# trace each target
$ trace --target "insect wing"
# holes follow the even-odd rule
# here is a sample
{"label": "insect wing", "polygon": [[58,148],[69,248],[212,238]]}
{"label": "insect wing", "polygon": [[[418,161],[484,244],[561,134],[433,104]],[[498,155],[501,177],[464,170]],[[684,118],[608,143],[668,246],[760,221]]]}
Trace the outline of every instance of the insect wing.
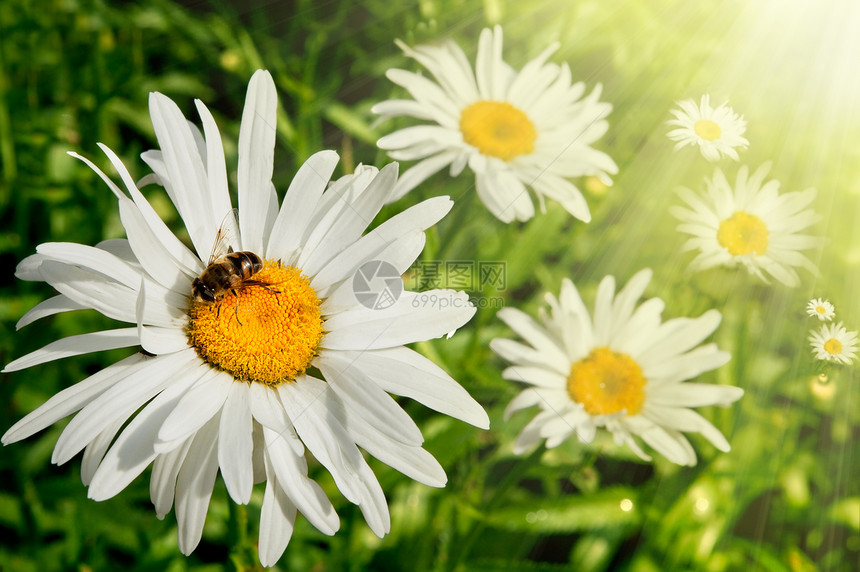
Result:
{"label": "insect wing", "polygon": [[238,222],[238,209],[233,209],[227,213],[222,221],[215,238],[208,264],[210,265],[219,258],[234,251],[240,250],[240,238]]}

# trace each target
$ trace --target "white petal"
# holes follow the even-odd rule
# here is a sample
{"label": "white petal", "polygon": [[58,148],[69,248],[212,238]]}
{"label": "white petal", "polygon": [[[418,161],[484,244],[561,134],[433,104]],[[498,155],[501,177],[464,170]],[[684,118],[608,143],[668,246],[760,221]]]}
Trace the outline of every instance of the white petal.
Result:
{"label": "white petal", "polygon": [[189,344],[187,335],[182,328],[165,328],[154,326],[143,326],[143,319],[145,312],[147,297],[146,281],[141,277],[136,307],[137,331],[139,342],[143,349],[154,355],[159,355],[177,352],[187,348]]}
{"label": "white petal", "polygon": [[523,221],[528,220],[534,216],[534,206],[526,188],[516,177],[509,173],[499,172],[491,169],[482,173],[478,173],[476,179],[476,190],[479,197],[491,212],[495,216],[504,223],[508,223],[514,220]]}
{"label": "white petal", "polygon": [[270,186],[273,170],[277,117],[277,95],[271,75],[266,70],[258,70],[252,77],[249,84],[240,129],[238,174],[239,223],[242,235],[242,249],[257,252],[264,252],[264,232],[263,223],[266,219],[270,204]]}
{"label": "white petal", "polygon": [[115,281],[134,288],[139,283],[140,274],[133,269],[124,261],[118,257],[106,251],[90,246],[74,243],[68,243],[54,242],[37,245],[37,252],[55,260],[95,271]]}
{"label": "white petal", "polygon": [[388,204],[400,198],[446,166],[455,161],[460,153],[460,149],[454,149],[440,153],[419,162],[412,166],[401,175],[385,202]]}
{"label": "white petal", "polygon": [[310,220],[338,162],[338,155],[333,151],[322,151],[313,155],[299,168],[288,189],[269,238],[266,253],[267,257],[287,261],[300,246]]}
{"label": "white petal", "polygon": [[92,479],[108,448],[113,441],[116,435],[124,424],[125,419],[119,419],[112,425],[106,428],[92,441],[86,447],[82,458],[81,469],[81,479],[83,484],[87,486],[91,483]]}
{"label": "white petal", "polygon": [[386,393],[381,389],[354,358],[344,352],[322,350],[318,358],[312,363],[319,368],[327,382],[344,403],[349,404],[363,420],[385,435],[406,445],[418,446],[424,441],[419,429],[405,411]]}
{"label": "white petal", "polygon": [[[109,148],[99,143],[99,147],[103,150],[117,170],[124,182],[135,204],[156,238],[166,249],[187,275],[192,276],[198,274],[203,270],[200,259],[191,252],[169,229],[139,190],[121,160]],[[113,183],[90,161],[74,153],[69,153],[83,161],[93,169],[109,186],[114,187]],[[125,196],[120,194],[120,205],[124,202]],[[114,193],[120,193],[117,188]]]}
{"label": "white petal", "polygon": [[[364,231],[383,206],[383,202],[396,182],[398,165],[393,162],[382,169],[359,194],[355,199],[346,194],[353,189],[348,189],[339,202],[343,203],[340,209],[331,210],[337,218],[331,221],[329,229],[322,225],[311,233],[299,258],[298,263],[305,273],[313,276],[341,251],[359,239]],[[332,192],[331,187],[327,194]]]}
{"label": "white petal", "polygon": [[249,399],[249,386],[243,382],[232,382],[221,413],[218,442],[218,463],[228,492],[233,500],[239,504],[247,504],[250,500],[253,484],[252,443],[252,420]]}
{"label": "white petal", "polygon": [[318,291],[353,274],[360,265],[376,256],[388,246],[403,236],[414,231],[423,231],[435,224],[449,212],[454,203],[447,197],[435,197],[412,207],[394,216],[345,249],[315,275],[311,283],[312,287]]}
{"label": "white petal", "polygon": [[[320,307],[323,316],[327,317],[356,307],[363,302],[357,298],[355,281],[360,268],[364,276],[367,269],[361,269],[365,263],[372,263],[374,273],[382,268],[379,261],[391,264],[398,273],[398,280],[409,269],[423,250],[426,243],[425,233],[421,231],[413,231],[386,245],[378,252],[359,251],[353,252],[354,256],[342,262],[340,266],[336,265],[339,256],[327,266],[331,271],[330,278],[333,274],[347,271],[352,274],[342,277],[340,282],[329,285],[329,288],[322,287],[315,289],[320,298],[324,298]],[[325,284],[324,280],[319,280],[319,284]],[[386,281],[394,278],[387,277]]]}
{"label": "white petal", "polygon": [[229,192],[224,152],[219,131],[211,114],[204,104],[199,100],[194,101],[204,129],[206,145],[206,163],[208,183],[208,199],[207,204],[211,206],[213,220],[220,221],[232,208]]}
{"label": "white petal", "polygon": [[444,469],[431,454],[419,446],[405,445],[367,423],[364,418],[347,404],[346,411],[346,423],[351,435],[359,446],[381,461],[411,478],[426,485],[436,487],[443,487],[447,480]]}
{"label": "white petal", "polygon": [[199,205],[208,205],[208,183],[205,170],[194,135],[183,115],[175,103],[161,93],[151,93],[149,101],[152,123],[161,149],[167,179],[170,183],[173,193],[172,197],[187,229],[199,258],[204,259],[208,257],[212,238],[215,234],[220,221],[215,221],[209,208],[201,209]]}
{"label": "white petal", "polygon": [[57,295],[38,304],[26,313],[16,324],[16,330],[20,329],[41,318],[68,311],[87,309],[88,307],[73,301],[63,295]]}
{"label": "white petal", "polygon": [[295,430],[286,414],[277,391],[270,387],[262,384],[253,383],[249,386],[251,391],[250,400],[250,407],[253,418],[264,428],[268,428],[288,442],[296,456],[303,456],[305,450],[303,445],[296,434]]}
{"label": "white petal", "polygon": [[618,293],[613,302],[611,319],[612,325],[609,334],[610,339],[629,321],[636,307],[636,303],[643,294],[652,277],[652,273],[650,269],[643,269],[635,274]]}
{"label": "white petal", "polygon": [[325,325],[328,332],[321,341],[321,348],[349,350],[366,350],[387,348],[443,336],[467,323],[476,311],[465,293],[451,290],[432,290],[422,293],[404,292],[393,306],[384,309],[354,308],[327,319]]}
{"label": "white petal", "polygon": [[216,415],[196,434],[178,475],[176,487],[176,516],[178,524],[178,538],[180,550],[186,555],[190,554],[200,541],[210,498],[212,493],[218,469],[217,448],[216,444],[218,431],[219,416]]}
{"label": "white petal", "polygon": [[264,427],[266,472],[269,479],[275,476],[278,484],[284,488],[286,494],[307,519],[324,534],[331,535],[339,528],[339,519],[330,501],[320,486],[307,476],[307,465],[304,454],[296,455],[286,438]]}
{"label": "white petal", "polygon": [[158,434],[158,438],[155,445],[155,451],[159,453],[165,453],[177,447],[189,437],[197,432],[220,411],[234,382],[230,375],[201,364],[201,368],[207,369],[196,384],[183,396],[177,406],[164,422]]}
{"label": "white petal", "polygon": [[71,336],[54,341],[43,347],[17,359],[7,365],[1,372],[5,373],[21,370],[39,364],[68,357],[107,350],[135,346],[139,344],[138,334],[136,328],[120,328],[122,329],[109,330]]}
{"label": "white petal", "polygon": [[165,245],[158,240],[146,222],[136,205],[129,200],[120,202],[120,214],[122,223],[128,237],[129,243],[142,268],[165,288],[184,293],[191,287],[185,270],[175,260]]}
{"label": "white petal", "polygon": [[513,308],[503,308],[497,313],[497,317],[507,324],[510,328],[544,356],[553,367],[563,370],[570,367],[570,361],[554,339],[529,316],[520,310]]}
{"label": "white petal", "polygon": [[107,454],[95,473],[89,488],[88,495],[92,500],[101,501],[113,497],[121,491],[155,459],[154,442],[159,429],[164,420],[174,409],[183,393],[196,381],[201,373],[193,361],[182,370],[176,373],[170,384],[141,410],[122,432]]}
{"label": "white petal", "polygon": [[638,434],[650,446],[669,460],[677,464],[684,466],[692,466],[696,464],[696,456],[689,443],[679,431],[667,430],[660,426],[654,426]]}
{"label": "white petal", "polygon": [[172,507],[178,474],[192,444],[192,439],[190,438],[179,447],[165,454],[158,455],[153,464],[152,475],[150,483],[150,496],[155,508],[157,517],[162,520]]}
{"label": "white petal", "polygon": [[268,477],[264,495],[260,518],[260,526],[258,550],[261,565],[265,567],[274,566],[281,557],[289,542],[293,531],[297,510],[275,478],[273,472],[267,469]]}
{"label": "white petal", "polygon": [[663,387],[656,391],[650,392],[648,397],[649,401],[662,406],[697,407],[714,405],[727,406],[741,398],[744,393],[743,389],[737,387],[708,384],[692,383],[681,383]]}
{"label": "white petal", "polygon": [[6,445],[24,439],[45,428],[59,420],[79,410],[117,382],[124,378],[132,371],[151,359],[137,353],[107,367],[78,383],[59,392],[38,408],[13,425],[2,437],[2,443]]}
{"label": "white petal", "polygon": [[147,360],[88,404],[71,421],[60,436],[55,447],[52,460],[55,464],[63,464],[78,452],[108,426],[122,418],[127,418],[139,408],[173,381],[173,376],[184,369],[190,363],[199,359],[192,349]]}
{"label": "white petal", "polygon": [[717,368],[728,362],[731,356],[728,352],[719,351],[715,344],[707,344],[696,348],[680,356],[662,361],[655,364],[648,363],[643,372],[652,384],[661,384],[667,382],[673,382],[682,381],[693,378],[704,372]]}
{"label": "white petal", "polygon": [[316,459],[330,472],[342,494],[351,502],[358,504],[360,500],[360,487],[356,480],[356,467],[364,462],[360,453],[348,433],[339,420],[344,417],[342,405],[327,384],[309,376],[303,376],[294,383],[281,385],[277,388],[284,406],[299,436]]}
{"label": "white petal", "polygon": [[439,367],[425,357],[410,349],[403,347],[390,348],[364,352],[344,352],[348,359],[354,360],[357,367],[361,368],[374,382],[387,392],[413,399],[430,408],[484,429],[489,428],[489,419],[482,406],[470,396],[467,391]]}
{"label": "white petal", "polygon": [[567,378],[556,371],[552,371],[542,367],[515,366],[511,366],[502,371],[502,377],[509,380],[532,384],[535,386],[553,389],[554,388],[566,387]]}
{"label": "white petal", "polygon": [[359,489],[359,507],[371,531],[381,538],[390,531],[390,515],[384,494],[378,481],[370,468],[362,457],[357,473]]}
{"label": "white petal", "polygon": [[613,326],[611,321],[612,317],[612,306],[615,289],[615,281],[613,276],[606,276],[600,282],[595,299],[593,318],[594,330],[594,344],[600,346],[606,346],[609,342],[609,336]]}
{"label": "white petal", "polygon": [[[127,286],[108,279],[99,273],[51,260],[43,260],[40,269],[43,279],[61,293],[75,302],[96,310],[108,317],[131,323],[136,323],[134,311],[137,296],[138,282],[131,286]],[[148,324],[169,327],[176,325],[185,315],[183,308],[187,308],[187,298],[152,283],[153,290],[149,294],[154,303],[148,305],[144,321]]]}

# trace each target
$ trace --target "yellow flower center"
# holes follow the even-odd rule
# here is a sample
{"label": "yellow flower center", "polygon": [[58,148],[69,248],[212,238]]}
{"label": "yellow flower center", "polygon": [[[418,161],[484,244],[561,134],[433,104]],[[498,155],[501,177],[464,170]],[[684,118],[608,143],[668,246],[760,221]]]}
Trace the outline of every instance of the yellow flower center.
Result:
{"label": "yellow flower center", "polygon": [[477,148],[481,153],[508,161],[520,155],[528,154],[533,151],[537,133],[533,124],[523,111],[506,102],[482,100],[470,105],[461,111],[460,128],[465,142]]}
{"label": "yellow flower center", "polygon": [[721,136],[721,129],[718,124],[711,120],[707,119],[700,119],[694,125],[694,130],[697,135],[702,138],[709,141],[713,141],[717,139]]}
{"label": "yellow flower center", "polygon": [[567,390],[573,400],[582,404],[587,412],[592,415],[606,415],[626,411],[626,415],[636,415],[641,409],[645,399],[644,387],[647,382],[638,363],[626,354],[614,352],[607,347],[600,347],[593,350],[588,356],[573,364],[567,382]]}
{"label": "yellow flower center", "polygon": [[823,345],[824,349],[828,354],[833,355],[841,354],[843,348],[842,343],[838,340],[834,338],[830,338]]}
{"label": "yellow flower center", "polygon": [[824,314],[828,312],[827,311],[825,307],[820,305],[818,306],[816,306],[815,311],[820,314]]}
{"label": "yellow flower center", "polygon": [[316,353],[324,332],[320,309],[321,302],[307,279],[295,267],[285,267],[276,262],[265,260],[263,269],[233,293],[229,292],[222,298],[213,302],[198,301],[192,297],[188,332],[189,342],[205,361],[232,374],[238,380],[257,382],[273,386],[292,381],[307,369]]}
{"label": "yellow flower center", "polygon": [[757,255],[762,255],[767,251],[769,231],[763,221],[757,216],[741,211],[736,211],[732,216],[724,220],[720,224],[717,234],[718,243],[727,249],[731,255],[736,256],[753,253]]}

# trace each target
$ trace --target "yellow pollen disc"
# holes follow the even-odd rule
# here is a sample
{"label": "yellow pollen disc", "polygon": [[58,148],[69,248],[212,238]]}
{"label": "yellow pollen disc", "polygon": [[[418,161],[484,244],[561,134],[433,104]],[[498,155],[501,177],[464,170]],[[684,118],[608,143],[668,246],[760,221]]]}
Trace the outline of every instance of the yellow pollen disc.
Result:
{"label": "yellow pollen disc", "polygon": [[251,277],[251,281],[259,284],[247,284],[237,290],[238,297],[228,292],[222,299],[211,302],[191,301],[188,335],[190,343],[204,360],[230,373],[238,380],[257,382],[273,386],[292,381],[307,369],[316,353],[324,332],[320,309],[321,302],[305,276],[297,269],[266,260],[263,269]]}
{"label": "yellow pollen disc", "polygon": [[827,312],[826,308],[820,305],[815,308],[815,311],[820,314],[824,314]]}
{"label": "yellow pollen disc", "polygon": [[587,412],[592,415],[608,415],[625,410],[627,415],[636,415],[641,409],[645,399],[644,387],[647,382],[638,363],[626,354],[614,352],[607,347],[600,347],[593,350],[588,356],[573,364],[567,382],[567,390],[573,400],[582,404]]}
{"label": "yellow pollen disc", "polygon": [[537,133],[533,124],[524,112],[507,102],[481,100],[470,105],[462,110],[459,125],[465,142],[477,148],[481,153],[508,161],[518,156],[531,153],[534,149]]}
{"label": "yellow pollen disc", "polygon": [[700,119],[694,125],[694,130],[697,135],[703,139],[710,141],[713,141],[717,139],[721,136],[721,128],[714,121],[707,119]]}
{"label": "yellow pollen disc", "polygon": [[834,338],[830,338],[823,345],[824,349],[828,354],[833,355],[841,354],[843,348],[842,343],[838,340]]}
{"label": "yellow pollen disc", "polygon": [[736,256],[750,254],[762,255],[767,251],[769,231],[763,221],[757,216],[741,211],[736,211],[732,216],[724,220],[720,224],[717,234],[718,243],[727,249],[731,255]]}

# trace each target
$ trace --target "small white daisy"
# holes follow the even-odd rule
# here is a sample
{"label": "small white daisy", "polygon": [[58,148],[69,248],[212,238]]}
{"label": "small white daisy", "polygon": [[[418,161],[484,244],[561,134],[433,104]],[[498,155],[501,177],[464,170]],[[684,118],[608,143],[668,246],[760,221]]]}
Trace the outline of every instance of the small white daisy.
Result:
{"label": "small white daisy", "polygon": [[677,142],[675,150],[690,145],[697,145],[702,155],[709,161],[718,161],[723,154],[737,161],[739,157],[735,148],[745,149],[750,143],[743,137],[746,127],[745,120],[724,103],[714,109],[710,106],[708,94],[702,96],[700,105],[697,106],[693,98],[678,102],[679,109],[670,110],[675,117],[667,123],[678,127],[667,134],[670,139]]}
{"label": "small white daisy", "polygon": [[809,341],[815,358],[824,361],[831,361],[847,365],[853,362],[858,348],[858,333],[854,331],[848,331],[841,322],[837,324],[824,324],[816,331],[810,332]]}
{"label": "small white daisy", "polygon": [[682,222],[677,230],[693,236],[684,244],[684,250],[697,250],[699,253],[689,266],[696,271],[718,266],[736,267],[741,264],[751,273],[766,281],[765,272],[788,287],[799,286],[800,280],[795,268],[802,267],[813,273],[818,272],[811,261],[799,251],[813,248],[821,243],[821,238],[800,233],[820,219],[814,210],[808,207],[816,195],[815,189],[779,194],[779,182],[774,179],[762,184],[770,168],[770,162],[764,164],[750,177],[746,166],[740,167],[734,189],[721,171],[717,168],[712,179],[705,179],[706,191],[700,195],[688,189],[680,189],[680,195],[688,207],[672,206],[669,211]]}
{"label": "small white daisy", "polygon": [[462,291],[436,290],[432,295],[448,301],[445,307],[416,304],[416,293],[406,292],[382,311],[360,304],[353,290],[353,276],[365,261],[384,261],[402,274],[424,248],[424,230],[442,218],[453,205],[447,196],[422,202],[363,234],[397,181],[396,164],[383,169],[363,168],[328,185],[339,157],[329,150],[315,154],[297,172],[280,207],[272,181],[277,97],[269,72],[258,71],[250,82],[240,131],[238,173],[239,231],[233,250],[257,253],[262,266],[249,284],[210,302],[192,297],[192,285],[206,268],[220,224],[231,205],[221,137],[209,111],[197,100],[205,136],[189,124],[175,103],[157,92],[149,97],[152,121],[161,149],[143,155],[180,213],[195,249],[188,249],[159,218],[116,155],[102,146],[124,183],[128,195],[85,158],[116,195],[128,239],[111,240],[94,247],[69,243],[46,243],[17,267],[19,279],[46,281],[60,293],[24,315],[18,327],[59,312],[90,308],[132,326],[65,338],[11,362],[3,371],[17,371],[56,359],[114,348],[142,346],[140,351],[66,389],[14,425],[1,439],[4,444],[19,441],[77,411],[57,442],[51,461],[61,465],[83,450],[82,478],[93,500],[112,498],[152,464],[151,497],[160,519],[175,505],[180,549],[187,555],[198,545],[218,471],[235,503],[248,504],[255,483],[266,481],[260,524],[259,554],[262,565],[274,565],[288,544],[298,510],[324,534],[334,534],[340,521],[323,489],[309,477],[305,448],[329,471],[343,496],[359,506],[371,530],[381,537],[390,530],[390,519],[385,496],[359,447],[410,477],[431,486],[444,486],[445,471],[423,447],[421,431],[388,393],[406,396],[479,427],[489,427],[486,412],[447,373],[403,344],[442,336],[467,323],[475,311]]}
{"label": "small white daisy", "polygon": [[811,317],[815,317],[822,321],[831,321],[835,316],[835,308],[829,301],[820,298],[816,298],[809,301],[806,308],[807,314]]}
{"label": "small white daisy", "polygon": [[424,45],[411,48],[398,41],[400,48],[427,69],[436,82],[420,74],[392,68],[386,74],[391,81],[405,88],[414,99],[389,100],[375,105],[372,111],[386,117],[405,115],[433,123],[404,128],[381,138],[377,144],[396,160],[421,160],[403,174],[389,200],[394,201],[449,164],[451,176],[458,176],[467,165],[476,174],[476,191],[489,210],[503,222],[528,220],[534,216],[534,207],[526,186],[535,192],[543,209],[544,197],[557,201],[577,219],[590,221],[588,206],[581,192],[568,178],[597,174],[606,185],[611,184],[608,174],[617,173],[617,166],[608,155],[590,146],[608,130],[607,116],[612,105],[599,101],[601,90],[599,84],[586,98],[584,82],[572,83],[569,65],[547,63],[547,59],[559,46],[554,43],[516,73],[502,58],[502,28],[497,27],[481,31],[474,72],[461,48],[449,40],[440,46]]}
{"label": "small white daisy", "polygon": [[506,416],[535,404],[542,410],[524,429],[513,446],[518,455],[545,438],[547,447],[555,447],[575,433],[580,440],[589,444],[600,426],[610,430],[618,444],[627,443],[642,459],[651,460],[635,441],[636,436],[671,461],[683,465],[695,465],[697,456],[682,432],[699,432],[721,451],[730,451],[729,443],[715,427],[691,408],[710,405],[727,406],[744,395],[742,388],[685,382],[728,361],[731,355],[712,344],[698,345],[718,327],[722,316],[714,309],[697,318],[679,318],[660,322],[664,303],[657,297],[636,305],[651,279],[650,269],[638,272],[616,296],[614,277],[606,276],[599,285],[591,317],[572,281],[564,279],[559,298],[546,294],[551,313],[540,310],[540,324],[518,309],[505,308],[497,315],[527,343],[506,339],[492,339],[491,349],[514,365],[503,371],[503,377],[528,385],[507,407]]}

